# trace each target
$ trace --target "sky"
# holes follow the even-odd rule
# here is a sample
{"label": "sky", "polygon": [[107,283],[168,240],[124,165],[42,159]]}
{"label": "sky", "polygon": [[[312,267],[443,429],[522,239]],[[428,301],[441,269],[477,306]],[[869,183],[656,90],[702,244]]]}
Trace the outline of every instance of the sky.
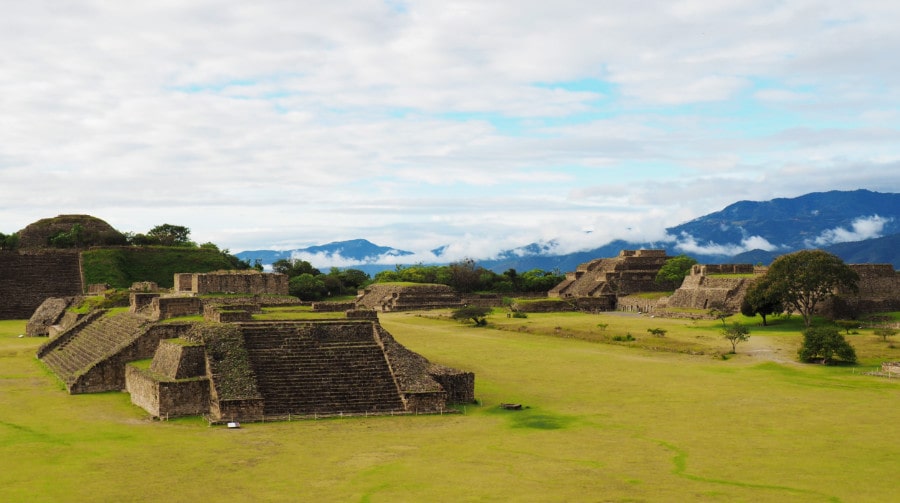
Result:
{"label": "sky", "polygon": [[144,232],[161,223],[187,226],[198,243],[211,242],[235,252],[259,249],[283,250],[358,238],[413,252],[427,262],[431,250],[446,245],[444,258],[489,258],[504,250],[550,241],[558,253],[597,248],[614,239],[653,241],[672,239],[664,230],[745,199],[759,201],[829,190],[900,191],[900,1],[643,0],[639,2],[502,0],[168,1],[35,1],[5,3],[0,22],[0,232],[12,233],[41,218],[76,213],[95,215],[122,231]]}

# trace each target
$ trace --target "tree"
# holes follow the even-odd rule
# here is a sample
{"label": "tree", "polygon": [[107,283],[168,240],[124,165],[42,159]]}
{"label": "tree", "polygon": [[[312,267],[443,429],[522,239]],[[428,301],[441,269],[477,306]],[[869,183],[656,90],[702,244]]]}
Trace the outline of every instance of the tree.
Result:
{"label": "tree", "polygon": [[736,345],[741,342],[746,342],[749,338],[749,328],[737,322],[733,322],[732,325],[723,329],[724,338],[730,341],[732,345],[732,354],[736,353]]}
{"label": "tree", "polygon": [[457,309],[452,313],[451,318],[455,320],[462,321],[472,320],[476,326],[483,326],[487,325],[486,316],[491,312],[491,308],[482,306],[466,306]]}
{"label": "tree", "polygon": [[892,328],[887,327],[875,328],[873,332],[876,336],[879,336],[883,338],[883,341],[887,342],[887,338],[893,336],[897,334],[897,330]]}
{"label": "tree", "polygon": [[806,326],[810,326],[816,306],[822,301],[832,296],[837,288],[845,288],[854,292],[858,291],[859,276],[838,257],[822,250],[803,250],[778,257],[771,265],[764,279],[770,283],[770,287],[783,302],[800,313]]}
{"label": "tree", "polygon": [[190,240],[191,231],[188,227],[169,224],[162,224],[151,229],[146,235],[154,244],[158,244],[164,246],[192,246],[193,244]]}
{"label": "tree", "polygon": [[734,314],[734,313],[729,310],[728,306],[721,302],[713,302],[708,312],[709,316],[710,316],[721,321],[724,329],[726,326],[725,319]]}
{"label": "tree", "polygon": [[284,274],[291,278],[304,274],[309,274],[317,277],[321,272],[306,261],[297,259],[281,259],[276,261],[272,265],[273,272]]}
{"label": "tree", "polygon": [[741,312],[744,316],[751,317],[758,315],[761,315],[763,327],[767,325],[767,316],[773,314],[777,314],[784,311],[784,306],[782,302],[780,294],[771,287],[771,283],[764,277],[751,285],[745,295],[741,305]]}
{"label": "tree", "polygon": [[830,326],[823,326],[819,327],[809,327],[803,331],[803,341],[798,352],[799,359],[804,362],[820,361],[826,365],[832,363],[837,359],[846,363],[856,363],[856,357],[855,350],[846,340],[836,327]]}
{"label": "tree", "polygon": [[474,291],[478,288],[479,282],[481,275],[480,267],[476,265],[475,261],[471,259],[464,259],[462,261],[450,264],[450,286],[459,292],[464,293],[468,293]]}
{"label": "tree", "polygon": [[308,273],[304,273],[294,277],[289,280],[289,294],[305,300],[320,300],[327,292],[326,284],[319,278]]}
{"label": "tree", "polygon": [[693,266],[699,262],[693,258],[682,254],[677,256],[667,259],[656,275],[655,282],[660,284],[671,283],[677,288],[682,284],[684,279],[690,272]]}
{"label": "tree", "polygon": [[18,233],[15,233],[7,235],[0,232],[0,250],[13,250],[17,248],[18,244]]}

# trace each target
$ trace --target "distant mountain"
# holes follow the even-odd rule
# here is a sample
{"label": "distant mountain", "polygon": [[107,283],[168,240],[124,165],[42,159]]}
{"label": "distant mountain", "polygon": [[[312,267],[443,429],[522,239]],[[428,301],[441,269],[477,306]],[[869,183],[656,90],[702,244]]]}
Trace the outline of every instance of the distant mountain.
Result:
{"label": "distant mountain", "polygon": [[[309,261],[321,269],[320,262],[330,262],[337,266],[344,266],[351,263],[353,268],[364,270],[371,275],[381,270],[394,269],[395,265],[385,265],[377,263],[386,257],[399,257],[412,255],[412,252],[389,247],[376,245],[365,239],[355,239],[283,251],[261,250],[244,251],[234,255],[253,264],[258,260],[262,264],[271,264],[278,260],[296,258]],[[313,258],[318,260],[309,260]]]}
{"label": "distant mountain", "polygon": [[[574,271],[578,265],[596,258],[616,256],[621,249],[665,249],[669,255],[688,254],[703,263],[757,263],[768,264],[779,255],[802,249],[821,248],[837,255],[849,263],[889,263],[900,270],[900,194],[856,190],[813,193],[795,198],[782,198],[759,202],[741,201],[730,205],[721,210],[667,229],[670,240],[657,243],[614,241],[593,249],[564,255],[552,255],[555,242],[536,243],[500,253],[496,259],[478,261],[479,265],[497,272],[513,269],[522,272],[532,269]],[[392,259],[389,265],[379,263],[383,258],[409,256],[412,252],[375,245],[363,239],[357,239],[283,252],[264,250],[241,252],[236,256],[252,261],[258,259],[265,264],[293,256],[312,257],[329,260],[336,266],[353,263],[350,267],[361,269],[370,274],[395,267]],[[432,250],[435,256],[441,257],[447,246]]]}

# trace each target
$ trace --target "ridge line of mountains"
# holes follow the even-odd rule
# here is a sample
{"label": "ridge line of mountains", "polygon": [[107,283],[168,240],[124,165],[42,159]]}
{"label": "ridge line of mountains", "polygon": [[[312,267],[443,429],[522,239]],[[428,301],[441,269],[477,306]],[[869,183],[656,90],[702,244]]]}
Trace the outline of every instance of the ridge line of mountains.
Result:
{"label": "ridge line of mountains", "polygon": [[[794,198],[780,198],[762,202],[739,201],[721,210],[666,229],[669,239],[657,242],[631,242],[615,240],[593,249],[565,254],[554,254],[555,242],[536,243],[502,252],[495,258],[476,261],[479,265],[499,273],[511,268],[521,272],[533,269],[573,271],[578,265],[597,258],[617,256],[621,249],[665,249],[668,255],[688,254],[702,263],[737,263],[768,264],[777,256],[802,249],[819,248],[839,256],[847,263],[888,263],[900,270],[900,194],[875,192],[861,189],[853,191],[835,191],[812,193]],[[285,251],[253,250],[236,253],[237,258],[269,264],[281,259],[313,257],[324,262],[331,260],[331,264],[312,263],[319,269],[335,266],[359,269],[371,274],[394,267],[414,252],[373,244],[363,238]],[[445,246],[431,251],[439,259]]]}

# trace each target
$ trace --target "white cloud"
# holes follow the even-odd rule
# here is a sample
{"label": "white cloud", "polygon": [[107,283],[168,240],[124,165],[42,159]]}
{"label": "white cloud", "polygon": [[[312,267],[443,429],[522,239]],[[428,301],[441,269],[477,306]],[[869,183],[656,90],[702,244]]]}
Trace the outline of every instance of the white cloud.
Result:
{"label": "white cloud", "polygon": [[6,7],[0,21],[0,43],[5,50],[0,85],[0,232],[13,232],[38,219],[62,213],[91,213],[129,231],[144,231],[164,221],[191,227],[196,241],[212,241],[233,250],[294,247],[360,237],[415,252],[426,260],[430,249],[447,244],[453,258],[484,257],[534,242],[554,242],[561,253],[600,246],[612,239],[662,240],[665,229],[743,199],[762,200],[836,188],[899,191],[900,135],[889,111],[900,107],[900,33],[894,27],[900,8],[892,2],[818,0],[705,2],[649,0],[641,3],[426,0],[404,4],[363,0],[318,3],[209,1],[135,3],[88,0],[74,3],[18,2]]}
{"label": "white cloud", "polygon": [[859,241],[881,237],[885,224],[891,222],[892,218],[886,218],[876,215],[864,217],[859,217],[852,222],[849,229],[842,227],[831,229],[824,231],[816,238],[807,241],[807,246],[826,246],[839,243]]}
{"label": "white cloud", "polygon": [[676,248],[681,251],[688,254],[692,253],[702,255],[727,255],[732,256],[745,252],[755,250],[773,251],[778,249],[778,246],[774,245],[764,238],[760,236],[752,236],[744,238],[739,244],[700,243],[690,234],[682,233],[677,239]]}

